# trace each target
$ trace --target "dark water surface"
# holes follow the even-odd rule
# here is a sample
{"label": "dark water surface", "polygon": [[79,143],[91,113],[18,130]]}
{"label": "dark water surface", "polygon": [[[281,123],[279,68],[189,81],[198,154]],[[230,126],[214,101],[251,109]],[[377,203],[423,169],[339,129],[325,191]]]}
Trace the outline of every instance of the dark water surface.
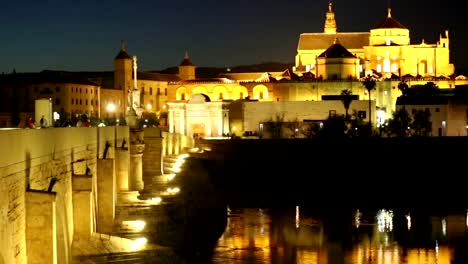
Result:
{"label": "dark water surface", "polygon": [[468,263],[467,255],[467,211],[445,212],[436,212],[382,209],[376,210],[360,210],[356,209],[330,213],[326,213],[297,206],[268,209],[260,208],[229,208],[226,229],[216,244],[211,263],[290,263],[327,264],[430,264]]}

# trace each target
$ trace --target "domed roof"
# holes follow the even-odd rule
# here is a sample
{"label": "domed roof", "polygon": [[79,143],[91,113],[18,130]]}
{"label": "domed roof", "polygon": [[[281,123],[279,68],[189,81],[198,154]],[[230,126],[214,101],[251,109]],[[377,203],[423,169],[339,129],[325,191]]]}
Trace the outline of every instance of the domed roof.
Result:
{"label": "domed roof", "polygon": [[384,19],[379,23],[372,29],[387,29],[396,28],[407,29],[406,27],[396,20],[391,17],[391,8],[388,8],[388,13],[386,18]]}
{"label": "domed roof", "polygon": [[115,60],[120,59],[132,59],[132,57],[126,52],[125,45],[125,44],[122,40],[121,42],[121,48],[119,52],[115,58]]}
{"label": "domed roof", "polygon": [[338,39],[335,39],[334,44],[333,44],[326,50],[321,54],[317,57],[320,58],[356,58],[356,56],[354,55],[338,42]]}

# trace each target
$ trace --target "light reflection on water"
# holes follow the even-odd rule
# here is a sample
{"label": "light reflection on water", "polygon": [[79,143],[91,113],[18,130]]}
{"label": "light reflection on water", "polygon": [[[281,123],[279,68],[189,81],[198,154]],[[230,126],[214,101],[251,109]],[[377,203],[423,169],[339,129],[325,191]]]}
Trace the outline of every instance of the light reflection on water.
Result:
{"label": "light reflection on water", "polygon": [[213,263],[286,263],[309,264],[421,264],[425,263],[450,264],[454,254],[454,247],[451,242],[463,238],[467,228],[466,214],[445,216],[417,216],[407,213],[401,213],[400,223],[394,221],[398,214],[392,211],[366,212],[358,211],[354,214],[350,214],[348,221],[338,222],[344,227],[345,232],[341,234],[343,239],[331,239],[329,234],[339,226],[335,224],[331,230],[321,216],[307,216],[302,213],[302,208],[293,208],[289,211],[279,214],[270,209],[230,209],[226,230],[218,241],[213,258]]}

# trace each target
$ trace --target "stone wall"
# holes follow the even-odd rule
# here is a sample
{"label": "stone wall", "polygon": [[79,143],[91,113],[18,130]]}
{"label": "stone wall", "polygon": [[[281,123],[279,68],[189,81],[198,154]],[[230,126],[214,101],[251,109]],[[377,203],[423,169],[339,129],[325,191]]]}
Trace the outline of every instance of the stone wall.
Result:
{"label": "stone wall", "polygon": [[[71,258],[70,251],[74,231],[72,189],[72,175],[96,175],[97,158],[103,158],[106,142],[110,142],[112,146],[124,140],[128,141],[128,127],[115,127],[95,128],[84,127],[80,128],[17,129],[0,131],[0,144],[4,150],[0,153],[0,226],[0,263],[23,263],[32,262],[31,258],[35,254],[26,250],[26,234],[27,224],[36,219],[29,219],[26,215],[26,191],[30,190],[56,193],[55,209],[56,227],[57,259],[58,263],[68,263]],[[108,158],[116,156],[113,147],[110,147]],[[94,190],[96,186],[96,177],[93,177]],[[95,202],[97,197],[93,196]]]}

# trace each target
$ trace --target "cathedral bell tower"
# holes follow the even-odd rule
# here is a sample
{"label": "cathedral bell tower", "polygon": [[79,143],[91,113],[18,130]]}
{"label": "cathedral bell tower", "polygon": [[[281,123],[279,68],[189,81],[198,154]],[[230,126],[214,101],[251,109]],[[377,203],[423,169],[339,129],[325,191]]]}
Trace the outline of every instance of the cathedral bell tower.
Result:
{"label": "cathedral bell tower", "polygon": [[327,34],[336,34],[337,30],[335,15],[332,9],[332,4],[330,1],[328,7],[328,12],[326,13],[326,17],[324,27],[324,33]]}

